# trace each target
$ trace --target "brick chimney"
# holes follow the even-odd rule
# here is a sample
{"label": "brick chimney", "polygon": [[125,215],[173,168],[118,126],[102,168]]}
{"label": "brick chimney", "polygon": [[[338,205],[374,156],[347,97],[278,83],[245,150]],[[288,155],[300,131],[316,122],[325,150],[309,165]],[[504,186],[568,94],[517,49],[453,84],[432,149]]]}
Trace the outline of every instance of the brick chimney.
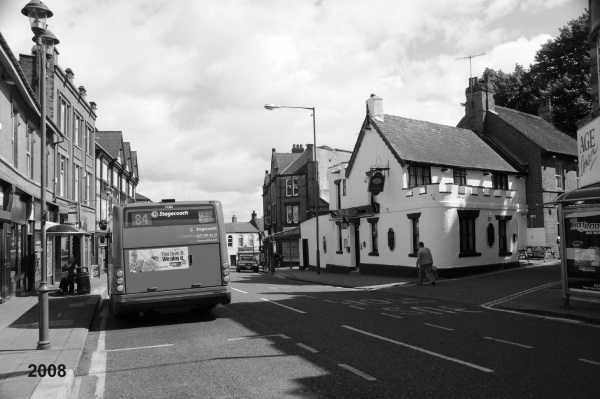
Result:
{"label": "brick chimney", "polygon": [[465,109],[467,128],[475,131],[480,134],[483,134],[483,130],[484,122],[487,111],[495,112],[495,103],[493,95],[493,88],[491,84],[478,79],[477,77],[469,78],[469,86],[465,91],[466,98]]}
{"label": "brick chimney", "polygon": [[69,68],[68,67],[65,71],[66,77],[67,75],[68,80],[72,82],[74,78],[74,74],[72,70]]}
{"label": "brick chimney", "polygon": [[292,148],[292,153],[303,153],[304,151],[303,145],[301,144],[294,144]]}
{"label": "brick chimney", "polygon": [[371,94],[370,98],[366,101],[367,107],[367,113],[374,119],[379,121],[384,122],[383,107],[383,99],[379,97],[378,98],[375,94]]}
{"label": "brick chimney", "polygon": [[233,215],[232,219],[232,223],[236,223],[237,222],[237,218],[236,215]]}
{"label": "brick chimney", "polygon": [[544,97],[540,99],[540,104],[538,110],[538,115],[548,122],[551,123],[553,122],[553,108],[551,103],[551,99],[548,97]]}

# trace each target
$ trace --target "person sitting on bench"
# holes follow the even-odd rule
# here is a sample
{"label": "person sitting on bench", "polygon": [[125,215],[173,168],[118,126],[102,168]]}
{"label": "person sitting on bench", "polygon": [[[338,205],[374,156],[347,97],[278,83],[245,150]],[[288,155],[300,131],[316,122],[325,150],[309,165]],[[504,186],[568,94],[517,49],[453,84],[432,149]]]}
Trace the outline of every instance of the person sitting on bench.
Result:
{"label": "person sitting on bench", "polygon": [[55,294],[59,295],[63,295],[68,292],[72,294],[74,293],[75,283],[75,277],[77,264],[74,258],[69,259],[69,266],[67,270],[67,276],[63,277],[62,278],[59,285],[59,291]]}

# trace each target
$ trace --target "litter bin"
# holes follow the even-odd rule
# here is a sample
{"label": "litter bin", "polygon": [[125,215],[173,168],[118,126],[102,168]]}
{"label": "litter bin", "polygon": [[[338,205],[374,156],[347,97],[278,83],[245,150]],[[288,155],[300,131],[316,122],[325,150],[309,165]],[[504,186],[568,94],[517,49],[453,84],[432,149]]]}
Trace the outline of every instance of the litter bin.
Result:
{"label": "litter bin", "polygon": [[75,281],[77,285],[77,294],[80,295],[85,294],[89,294],[91,290],[90,283],[90,279],[89,270],[87,266],[76,267]]}

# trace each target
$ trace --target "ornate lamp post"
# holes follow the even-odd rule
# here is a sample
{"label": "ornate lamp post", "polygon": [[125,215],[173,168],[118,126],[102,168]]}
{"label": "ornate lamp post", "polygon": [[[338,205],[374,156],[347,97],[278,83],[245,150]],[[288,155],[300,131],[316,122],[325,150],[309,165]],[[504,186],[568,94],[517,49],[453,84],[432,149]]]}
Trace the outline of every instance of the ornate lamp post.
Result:
{"label": "ornate lamp post", "polygon": [[318,202],[319,194],[319,186],[318,177],[317,158],[316,135],[315,107],[304,107],[284,106],[272,104],[266,104],[264,107],[268,110],[274,110],[280,108],[285,108],[306,109],[312,111],[313,123],[313,137],[314,141],[313,146],[313,158],[315,167],[314,188],[314,202],[316,223],[316,252],[317,270],[317,274],[320,274],[320,261],[319,238],[319,231],[318,210],[319,206]]}
{"label": "ornate lamp post", "polygon": [[49,313],[47,275],[47,241],[45,224],[47,220],[46,189],[46,165],[47,159],[46,150],[46,63],[53,57],[54,45],[59,43],[58,39],[48,30],[46,20],[54,15],[49,8],[39,0],[32,0],[21,11],[23,15],[29,17],[31,28],[35,36],[32,40],[36,43],[37,59],[40,69],[40,93],[39,91],[41,110],[40,126],[41,142],[41,174],[40,178],[41,194],[41,249],[40,253],[41,261],[41,278],[38,293],[39,323],[39,340],[36,349],[50,349],[49,332]]}

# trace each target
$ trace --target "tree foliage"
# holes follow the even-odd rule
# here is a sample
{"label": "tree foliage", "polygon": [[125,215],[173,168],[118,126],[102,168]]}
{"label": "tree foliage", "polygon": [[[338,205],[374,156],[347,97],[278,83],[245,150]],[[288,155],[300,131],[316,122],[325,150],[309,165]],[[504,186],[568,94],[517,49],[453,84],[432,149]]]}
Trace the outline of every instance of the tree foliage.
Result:
{"label": "tree foliage", "polygon": [[568,22],[566,26],[560,29],[560,35],[553,40],[547,40],[536,53],[534,64],[530,64],[529,71],[517,63],[513,72],[509,73],[486,68],[483,75],[488,77],[493,86],[495,102],[498,105],[536,115],[541,98],[550,98],[553,108],[553,124],[559,129],[572,135],[576,135],[576,122],[585,116],[591,109],[591,97],[589,47],[589,11],[585,10],[581,16]]}

